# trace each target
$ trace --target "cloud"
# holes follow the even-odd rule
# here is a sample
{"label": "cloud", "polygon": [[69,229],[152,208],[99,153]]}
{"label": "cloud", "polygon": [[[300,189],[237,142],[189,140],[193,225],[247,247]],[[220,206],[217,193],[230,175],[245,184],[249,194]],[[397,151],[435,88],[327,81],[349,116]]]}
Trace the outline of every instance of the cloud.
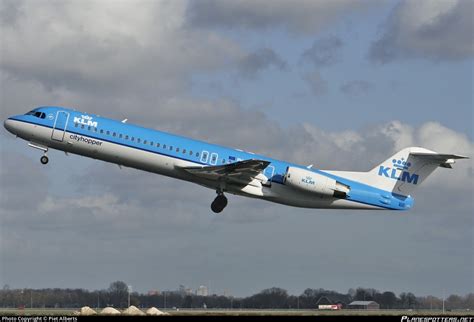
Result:
{"label": "cloud", "polygon": [[361,96],[367,94],[373,87],[373,86],[370,82],[363,80],[353,80],[355,81],[350,81],[346,82],[340,86],[340,91],[349,96],[354,97]]}
{"label": "cloud", "polygon": [[372,44],[369,54],[370,60],[377,63],[386,63],[396,60],[414,58],[419,58],[433,60],[442,60],[453,61],[472,58],[474,53],[473,38],[474,23],[472,17],[474,10],[474,2],[467,0],[423,1],[409,1],[403,0],[394,8],[383,29],[381,37]]}
{"label": "cloud", "polygon": [[15,24],[2,29],[2,57],[0,64],[3,73],[13,80],[38,82],[50,92],[61,90],[91,94],[98,96],[111,95],[119,91],[131,96],[143,96],[160,97],[164,95],[174,95],[189,86],[188,74],[194,71],[213,71],[238,60],[242,55],[239,45],[215,32],[182,28],[186,2],[179,1],[161,2],[139,1],[132,6],[127,2],[113,2],[91,1],[86,4],[72,1],[60,2],[41,2],[29,1],[15,5],[2,5],[2,12],[7,11],[9,16],[15,16]]}
{"label": "cloud", "polygon": [[16,26],[16,24],[21,14],[21,8],[23,4],[24,0],[5,0],[0,3],[0,24],[7,27],[10,26]]}
{"label": "cloud", "polygon": [[279,55],[269,48],[262,48],[246,55],[238,62],[237,66],[241,76],[245,78],[255,78],[258,73],[263,70],[272,66],[281,70],[285,69],[287,65],[285,61],[280,58]]}
{"label": "cloud", "polygon": [[229,1],[204,0],[200,1],[192,1],[187,9],[186,14],[190,26],[207,27],[245,28],[250,29],[268,29],[278,27],[283,27],[294,33],[311,34],[315,34],[335,23],[341,20],[346,16],[358,12],[362,12],[371,7],[377,5],[377,1],[364,0],[360,1],[341,0],[328,2],[300,0],[291,2],[280,0],[272,1],[270,5],[266,0],[245,0]]}
{"label": "cloud", "polygon": [[328,85],[327,81],[323,79],[318,71],[311,71],[313,72],[308,72],[303,75],[303,79],[305,80],[309,87],[312,93],[316,96],[318,96],[326,94],[328,90]]}
{"label": "cloud", "polygon": [[317,67],[321,67],[325,66],[332,65],[339,61],[340,57],[340,52],[343,45],[342,41],[339,37],[332,36],[317,40],[313,43],[312,47],[306,50],[302,55],[303,61],[307,61],[313,63]]}

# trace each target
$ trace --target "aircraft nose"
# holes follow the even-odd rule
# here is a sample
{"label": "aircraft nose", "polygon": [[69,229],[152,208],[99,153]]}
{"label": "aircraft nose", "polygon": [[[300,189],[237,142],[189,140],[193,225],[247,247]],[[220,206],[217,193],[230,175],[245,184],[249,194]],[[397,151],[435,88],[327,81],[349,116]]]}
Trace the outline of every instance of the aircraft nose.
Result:
{"label": "aircraft nose", "polygon": [[8,119],[4,121],[4,125],[5,129],[9,131],[10,133],[15,134],[14,130],[15,126],[14,125],[14,121],[10,119]]}

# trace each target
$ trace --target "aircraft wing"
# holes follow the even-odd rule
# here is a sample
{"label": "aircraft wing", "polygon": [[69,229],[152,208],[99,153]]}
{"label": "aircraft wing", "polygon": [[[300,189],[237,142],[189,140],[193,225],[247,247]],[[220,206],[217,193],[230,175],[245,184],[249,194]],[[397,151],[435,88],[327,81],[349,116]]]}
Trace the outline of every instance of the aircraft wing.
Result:
{"label": "aircraft wing", "polygon": [[229,164],[214,166],[192,167],[183,167],[181,169],[191,174],[207,179],[219,181],[227,179],[244,183],[249,183],[264,169],[271,163],[267,161],[251,159],[249,160],[244,160]]}

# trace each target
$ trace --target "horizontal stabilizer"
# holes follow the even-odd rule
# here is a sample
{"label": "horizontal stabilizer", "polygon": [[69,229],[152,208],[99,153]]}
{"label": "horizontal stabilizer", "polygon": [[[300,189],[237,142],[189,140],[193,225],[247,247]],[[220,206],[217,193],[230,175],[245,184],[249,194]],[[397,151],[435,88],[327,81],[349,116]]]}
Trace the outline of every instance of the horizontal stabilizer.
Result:
{"label": "horizontal stabilizer", "polygon": [[430,153],[414,152],[410,152],[411,155],[416,156],[421,158],[425,158],[435,160],[444,161],[442,160],[457,159],[469,159],[469,157],[460,155],[452,154],[446,154]]}
{"label": "horizontal stabilizer", "polygon": [[420,159],[425,160],[429,162],[435,163],[439,165],[439,167],[447,168],[452,169],[452,164],[454,164],[456,159],[469,159],[469,157],[460,155],[452,154],[443,154],[433,153],[417,152],[413,152],[409,154]]}

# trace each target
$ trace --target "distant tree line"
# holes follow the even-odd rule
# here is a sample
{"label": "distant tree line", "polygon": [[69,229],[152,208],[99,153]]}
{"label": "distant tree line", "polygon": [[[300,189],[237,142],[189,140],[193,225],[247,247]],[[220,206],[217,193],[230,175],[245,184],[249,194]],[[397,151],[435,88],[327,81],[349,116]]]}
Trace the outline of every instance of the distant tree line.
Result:
{"label": "distant tree line", "polygon": [[[411,293],[402,293],[397,296],[394,292],[387,291],[383,292],[369,288],[350,289],[346,294],[323,289],[306,289],[300,296],[290,295],[286,290],[274,287],[262,291],[248,297],[238,298],[216,295],[204,296],[175,292],[166,292],[146,294],[135,292],[130,293],[130,304],[138,307],[177,308],[229,308],[237,309],[241,308],[256,309],[316,309],[318,303],[329,303],[334,304],[341,303],[344,308],[352,301],[374,301],[379,303],[381,309],[405,309],[424,310],[428,309],[441,310],[443,306],[443,300],[434,296],[418,297]],[[110,284],[109,289],[92,291],[81,289],[11,289],[7,284],[0,291],[0,307],[67,308],[76,308],[84,306],[101,307],[112,306],[118,308],[128,307],[129,295],[127,285],[121,281],[117,281]],[[457,310],[474,309],[474,292],[463,296],[451,295],[445,299],[445,309]]]}

